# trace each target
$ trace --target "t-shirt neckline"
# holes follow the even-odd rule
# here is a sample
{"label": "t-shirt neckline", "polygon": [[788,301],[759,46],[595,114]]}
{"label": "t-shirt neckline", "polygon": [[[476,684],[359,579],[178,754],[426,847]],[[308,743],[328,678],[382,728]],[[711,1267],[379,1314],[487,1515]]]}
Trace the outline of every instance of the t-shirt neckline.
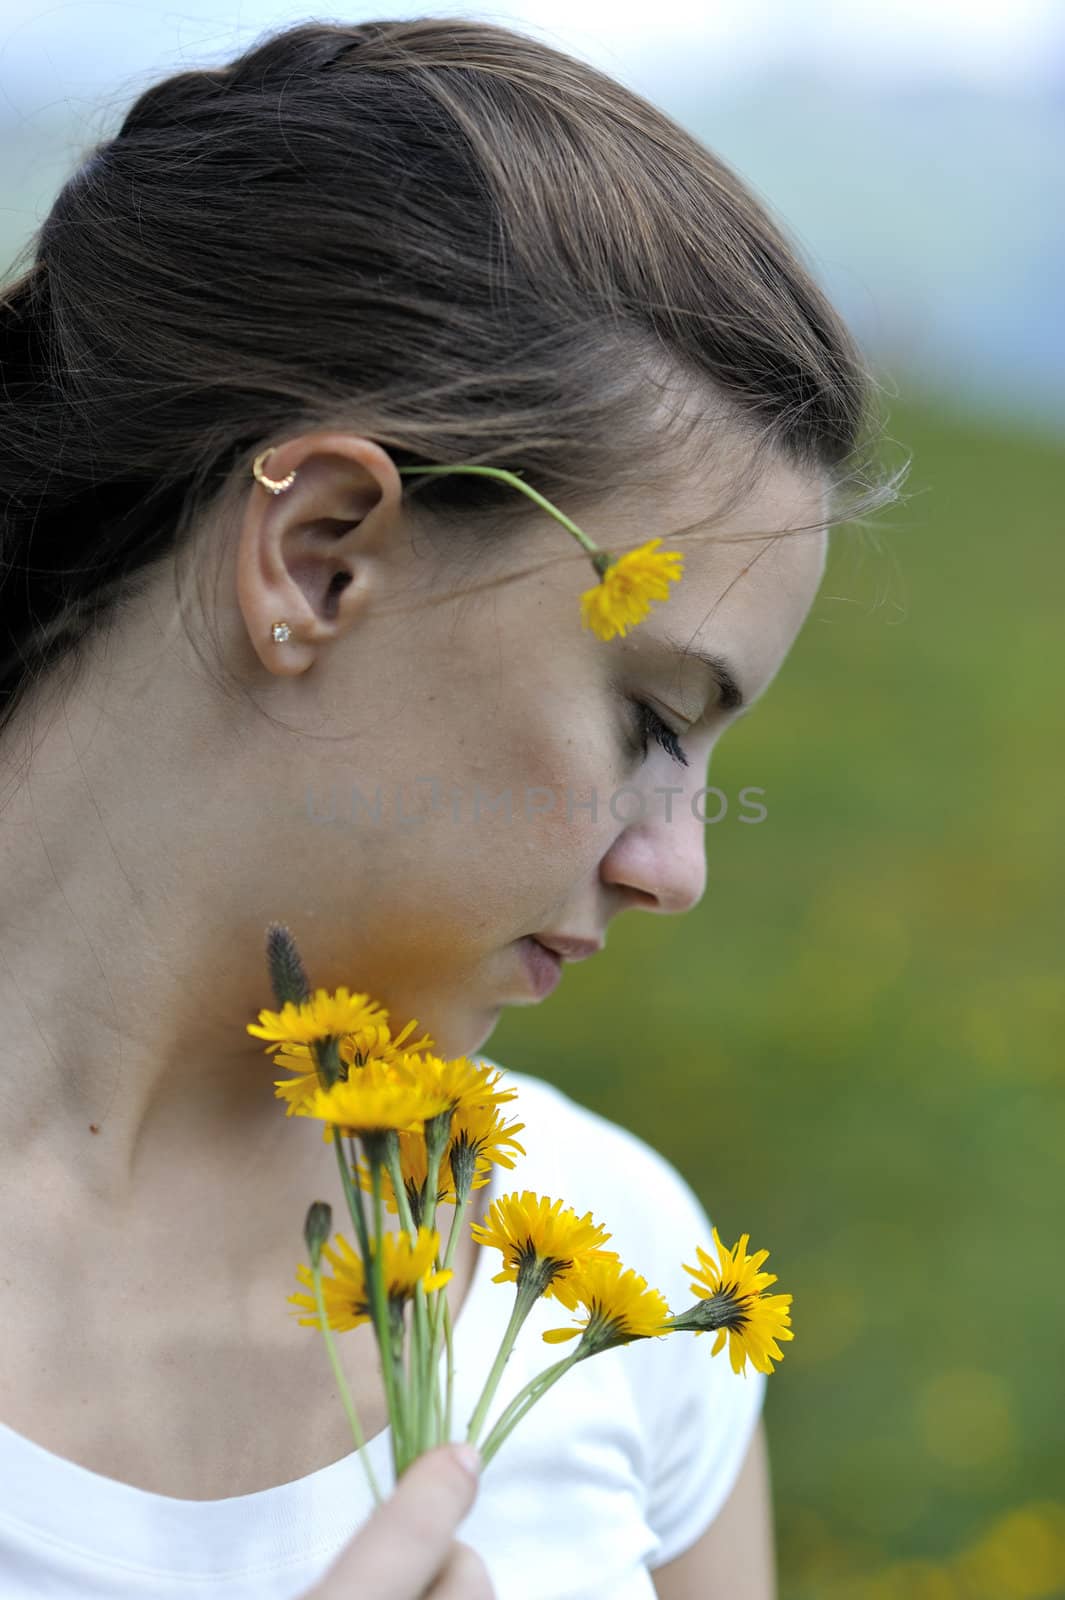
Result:
{"label": "t-shirt neckline", "polygon": [[[0,1519],[29,1526],[52,1542],[135,1572],[234,1576],[298,1565],[345,1542],[373,1505],[364,1464],[355,1450],[302,1476],[242,1495],[210,1499],[191,1499],[157,1493],[88,1468],[52,1451],[0,1421],[0,1477],[5,1483]],[[466,1345],[491,1304],[492,1263],[487,1246],[477,1251],[466,1296],[452,1325],[454,1346],[462,1333]],[[383,1495],[394,1487],[391,1424],[386,1424],[364,1447]],[[487,1184],[472,1191],[466,1210],[464,1227],[479,1219],[498,1194],[499,1168],[493,1163]],[[456,1362],[454,1425],[462,1426],[459,1370]],[[437,1217],[445,1245],[450,1223],[448,1212],[438,1206]],[[173,1560],[164,1570],[155,1559],[161,1541]],[[272,1557],[262,1561],[264,1529],[271,1529]],[[239,1560],[242,1547],[258,1555],[258,1567]],[[440,1374],[446,1372],[446,1345],[440,1352]],[[313,1526],[319,1537],[310,1545],[307,1536]]]}

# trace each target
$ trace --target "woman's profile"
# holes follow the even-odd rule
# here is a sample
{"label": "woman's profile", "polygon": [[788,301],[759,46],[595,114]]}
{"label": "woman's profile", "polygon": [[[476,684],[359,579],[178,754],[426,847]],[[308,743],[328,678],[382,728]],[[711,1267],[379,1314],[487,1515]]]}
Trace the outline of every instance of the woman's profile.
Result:
{"label": "woman's profile", "polygon": [[[737,1374],[700,1339],[649,1340],[585,1362],[535,1408],[469,1489],[448,1452],[416,1465],[376,1513],[317,1337],[286,1314],[308,1201],[344,1206],[334,1162],[316,1123],[282,1115],[261,1045],[244,1031],[268,995],[262,932],[277,920],[291,928],[315,984],[365,989],[453,1055],[482,1053],[504,1008],[544,999],[566,958],[609,960],[609,928],[624,911],[684,914],[705,890],[705,825],[698,803],[716,741],[767,692],[815,601],[831,528],[898,496],[868,465],[877,388],[852,337],[777,224],[736,174],[663,112],[592,67],[520,32],[458,17],[294,26],[270,34],[224,67],[179,73],[148,88],[65,184],[0,298],[0,971],[4,1026],[0,1263],[7,1334],[0,1370],[0,1591],[5,1597],[466,1600],[770,1600],[775,1588],[761,1373]],[[710,1220],[690,1183],[642,1139],[532,1075],[513,1073],[525,1154],[514,1180],[607,1220],[619,1251],[682,1305],[684,1253],[710,1238]],[[578,598],[595,576],[577,543],[522,492],[488,476],[401,470],[464,463],[513,471],[618,555],[656,537],[684,555],[684,578],[638,627],[607,641],[581,626]],[[455,1328],[459,1425],[507,1320],[508,1298],[466,1236],[447,1293]],[[377,1473],[388,1480],[387,1413],[371,1327],[338,1341]],[[544,1362],[555,1307],[523,1329],[499,1404]],[[511,1176],[497,1172],[471,1208],[476,1221]]]}

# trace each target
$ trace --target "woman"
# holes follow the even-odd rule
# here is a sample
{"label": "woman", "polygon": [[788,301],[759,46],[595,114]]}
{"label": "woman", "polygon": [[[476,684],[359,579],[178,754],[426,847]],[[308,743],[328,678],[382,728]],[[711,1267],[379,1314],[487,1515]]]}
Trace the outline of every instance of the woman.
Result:
{"label": "woman", "polygon": [[[415,1465],[374,1515],[319,1340],[284,1313],[308,1200],[344,1201],[317,1123],[279,1115],[268,1059],[245,1025],[266,1004],[263,929],[277,919],[291,927],[315,986],[352,985],[427,1028],[442,1055],[480,1052],[504,1006],[535,1003],[557,978],[558,951],[598,950],[620,911],[687,912],[705,888],[703,787],[713,745],[775,677],[817,594],[830,525],[897,497],[861,472],[874,389],[850,336],[764,210],[729,170],[661,112],[585,64],[510,30],[458,18],[305,26],[275,32],[225,68],[181,74],[152,86],[63,188],[3,301],[0,487],[3,497],[3,1266],[8,1334],[0,1395],[0,1570],[4,1596],[501,1596],[503,1600],[770,1597],[773,1579],[760,1372],[735,1373],[699,1339],[648,1339],[585,1361],[534,1408],[487,1470],[460,1543],[450,1537],[472,1501],[447,1447]],[[692,1298],[678,1263],[710,1238],[710,1222],[688,1183],[641,1139],[534,1078],[513,1073],[525,1152],[515,1183],[596,1212],[621,1255],[680,1307]],[[683,579],[640,625],[607,640],[580,626],[577,597],[595,579],[585,550],[511,478],[406,470],[475,463],[514,473],[616,556],[656,536],[685,555]],[[511,1302],[465,1235],[447,1292],[455,1325],[459,1424],[496,1348]],[[339,1340],[371,1458],[387,1478],[387,1413],[369,1324]],[[546,1360],[540,1333],[566,1320],[541,1301],[509,1363],[499,1406]],[[477,1221],[510,1180],[497,1171],[471,1207]]]}

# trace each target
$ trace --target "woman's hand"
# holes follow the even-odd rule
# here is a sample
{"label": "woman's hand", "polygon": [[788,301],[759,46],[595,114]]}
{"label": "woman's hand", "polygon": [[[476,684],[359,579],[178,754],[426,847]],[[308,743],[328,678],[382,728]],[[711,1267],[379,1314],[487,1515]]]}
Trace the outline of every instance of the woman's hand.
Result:
{"label": "woman's hand", "polygon": [[451,1538],[456,1527],[472,1506],[479,1486],[479,1478],[462,1466],[453,1445],[442,1445],[422,1454],[401,1476],[392,1494],[379,1505],[316,1587],[302,1600],[496,1600],[496,1594],[481,1558],[470,1547]]}

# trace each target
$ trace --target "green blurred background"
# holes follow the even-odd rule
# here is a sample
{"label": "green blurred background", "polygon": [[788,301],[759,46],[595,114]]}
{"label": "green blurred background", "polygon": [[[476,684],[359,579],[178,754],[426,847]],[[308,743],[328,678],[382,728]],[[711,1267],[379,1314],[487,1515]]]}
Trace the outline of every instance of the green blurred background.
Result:
{"label": "green blurred background", "polygon": [[1049,435],[893,401],[887,433],[915,455],[905,503],[864,526],[833,529],[827,577],[804,629],[764,702],[718,745],[709,778],[733,798],[745,783],[765,787],[766,820],[755,825],[730,815],[707,829],[709,880],[705,901],[685,918],[627,915],[613,925],[604,959],[569,968],[561,990],[539,1007],[506,1012],[486,1050],[506,1066],[538,1074],[645,1137],[684,1172],[728,1244],[746,1230],[793,1299],[794,1338],[768,1382],[767,1406],[783,1600],[1027,1600],[1065,1596],[1065,1308],[1060,1247],[1065,1139],[1065,985],[1062,980],[1062,737],[1065,442]]}

